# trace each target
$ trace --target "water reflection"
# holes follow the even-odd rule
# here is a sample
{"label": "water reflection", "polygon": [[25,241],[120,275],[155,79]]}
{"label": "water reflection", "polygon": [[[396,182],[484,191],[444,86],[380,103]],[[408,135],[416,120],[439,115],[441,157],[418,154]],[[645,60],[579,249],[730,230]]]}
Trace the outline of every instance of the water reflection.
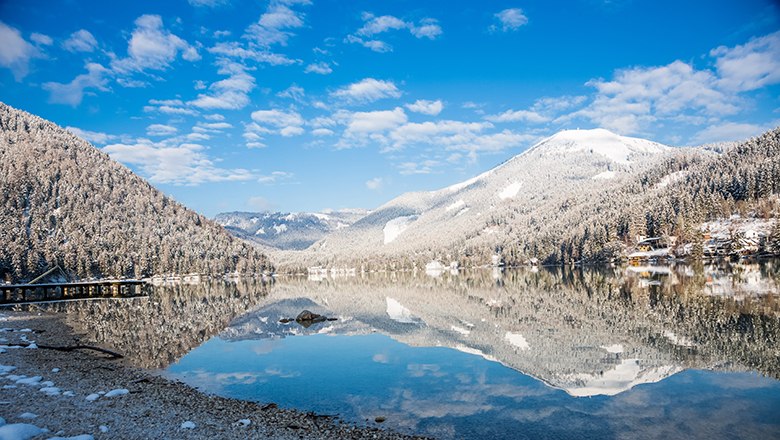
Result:
{"label": "water reflection", "polygon": [[[223,283],[157,288],[150,298],[110,302],[59,304],[72,323],[97,341],[116,347],[144,367],[169,367],[168,372],[208,391],[340,415],[358,421],[382,415],[392,427],[447,438],[533,438],[537,437],[584,438],[657,437],[670,436],[771,438],[780,435],[780,423],[775,413],[780,404],[780,297],[778,261],[749,265],[606,268],[595,270],[557,269],[380,274],[332,279],[280,279],[271,286],[259,283]],[[339,319],[307,327],[278,320],[295,316],[303,309]]]}

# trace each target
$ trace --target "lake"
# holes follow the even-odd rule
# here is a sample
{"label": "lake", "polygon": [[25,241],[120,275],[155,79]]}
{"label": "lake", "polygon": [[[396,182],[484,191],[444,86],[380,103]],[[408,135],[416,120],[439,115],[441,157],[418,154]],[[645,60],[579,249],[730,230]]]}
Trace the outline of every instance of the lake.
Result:
{"label": "lake", "polygon": [[[399,431],[446,439],[589,438],[780,438],[780,262],[771,261],[758,264],[627,268],[486,270],[367,274],[348,277],[280,278],[270,284],[249,280],[156,286],[148,298],[54,304],[50,306],[66,313],[68,323],[97,341],[112,345],[138,365],[191,384],[205,392],[337,416],[348,422],[386,426]],[[306,326],[279,320],[296,317],[303,309],[336,319]]]}

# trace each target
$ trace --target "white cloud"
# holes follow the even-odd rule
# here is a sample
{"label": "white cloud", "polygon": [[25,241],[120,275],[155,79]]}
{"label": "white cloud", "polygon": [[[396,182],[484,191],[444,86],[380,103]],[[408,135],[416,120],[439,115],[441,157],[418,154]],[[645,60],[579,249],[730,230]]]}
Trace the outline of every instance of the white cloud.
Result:
{"label": "white cloud", "polygon": [[0,21],[0,53],[0,66],[10,69],[12,72],[16,81],[19,81],[26,76],[29,70],[29,65],[30,59],[39,56],[37,49],[26,41],[18,30],[7,25]]}
{"label": "white cloud", "polygon": [[407,118],[405,113],[402,108],[397,107],[393,110],[362,112],[357,112],[353,113],[350,120],[346,131],[349,133],[368,133],[389,130],[397,127],[407,122]]}
{"label": "white cloud", "polygon": [[583,116],[603,127],[625,134],[637,133],[644,127],[656,121],[660,117],[674,117],[688,110],[692,110],[715,117],[733,114],[739,111],[737,96],[725,93],[717,87],[718,80],[712,72],[706,70],[696,71],[692,66],[681,61],[676,61],[668,65],[657,67],[640,67],[618,70],[610,82],[602,79],[590,81],[586,84],[597,89],[597,94],[589,106],[568,116],[569,117]]}
{"label": "white cloud", "polygon": [[[527,17],[520,8],[508,8],[510,9],[505,9],[499,12],[494,15],[500,24],[500,30],[505,32],[518,30],[522,26],[528,23],[528,19]],[[489,30],[495,31],[499,29],[497,25],[492,25]]]}
{"label": "white cloud", "polygon": [[393,140],[395,148],[401,148],[407,145],[418,144],[422,144],[444,146],[448,146],[460,144],[471,141],[477,137],[483,131],[494,126],[488,122],[466,122],[450,120],[441,120],[433,122],[429,121],[421,123],[407,123],[397,128],[390,133],[390,138]]}
{"label": "white cloud", "polygon": [[499,123],[512,122],[542,123],[547,122],[551,119],[534,111],[526,110],[508,110],[498,115],[490,115],[485,117],[486,120]]}
{"label": "white cloud", "polygon": [[324,75],[330,74],[333,71],[329,64],[324,62],[314,63],[310,64],[305,68],[304,73],[314,73]]}
{"label": "white cloud", "polygon": [[557,114],[562,111],[571,109],[582,105],[587,100],[587,96],[580,96],[563,95],[565,96],[553,97],[543,97],[536,100],[531,108],[531,110],[541,113],[550,113]]}
{"label": "white cloud", "polygon": [[90,63],[86,65],[87,73],[79,75],[69,83],[48,82],[43,84],[43,88],[50,92],[49,102],[54,103],[70,105],[74,107],[79,105],[83,98],[86,89],[94,89],[102,91],[108,91],[107,85],[108,81],[106,77],[109,72],[105,67],[95,63]]}
{"label": "white cloud", "polygon": [[711,125],[695,134],[690,142],[696,145],[701,144],[731,141],[740,141],[745,140],[751,137],[757,136],[779,124],[780,121],[776,121],[773,125],[760,125],[744,123],[727,122],[715,125]]}
{"label": "white cloud", "polygon": [[291,86],[284,90],[276,94],[278,97],[291,99],[295,101],[302,102],[305,95],[305,90],[301,87],[293,83]]}
{"label": "white cloud", "polygon": [[538,140],[538,136],[527,134],[516,133],[510,130],[504,130],[500,132],[479,136],[461,143],[456,143],[447,147],[451,150],[460,150],[472,153],[486,153],[503,151],[510,148],[514,148],[522,146],[534,141]]}
{"label": "white cloud", "polygon": [[190,5],[196,7],[210,7],[212,8],[225,5],[230,3],[230,0],[188,0]]}
{"label": "white cloud", "polygon": [[[287,5],[294,2],[272,2],[260,17],[257,23],[250,26],[246,31],[246,37],[251,39],[257,45],[267,48],[273,45],[286,45],[290,37],[294,35],[290,30],[303,27],[304,23],[304,13],[299,11],[295,11]],[[310,2],[297,2],[307,4]]]}
{"label": "white cloud", "polygon": [[[111,63],[112,69],[119,74],[126,74],[147,69],[158,70],[163,70],[167,69],[179,53],[187,53],[191,47],[187,42],[164,28],[162,18],[158,15],[144,15],[135,20],[135,28],[132,33],[128,46],[128,57],[120,59],[115,58]],[[192,54],[187,57],[192,60]]]}
{"label": "white cloud", "polygon": [[63,48],[71,52],[92,52],[98,47],[98,43],[94,36],[89,31],[82,29],[72,33],[68,39],[62,43]]}
{"label": "white cloud", "polygon": [[375,52],[381,53],[392,52],[392,46],[382,41],[378,40],[367,40],[353,35],[349,35],[345,38],[344,42],[359,44],[365,47],[370,49]]}
{"label": "white cloud", "polygon": [[227,56],[244,60],[252,60],[257,62],[276,66],[283,65],[291,65],[301,62],[298,60],[290,59],[285,55],[272,52],[266,49],[246,48],[237,42],[225,42],[219,43],[212,47],[207,49],[209,53]]}
{"label": "white cloud", "polygon": [[436,19],[428,18],[424,18],[417,24],[410,21],[405,21],[397,17],[389,15],[377,16],[370,13],[363,13],[362,18],[365,24],[353,34],[348,35],[344,41],[349,43],[360,44],[376,52],[387,52],[392,51],[392,46],[381,40],[374,38],[377,35],[392,31],[407,30],[417,38],[427,38],[432,40],[440,36],[443,32]]}
{"label": "white cloud", "polygon": [[287,112],[280,110],[273,109],[271,110],[259,110],[251,113],[251,118],[256,122],[271,125],[276,127],[297,126],[303,125],[303,120],[299,113],[293,111]]}
{"label": "white cloud", "polygon": [[285,181],[289,181],[294,178],[294,174],[289,172],[281,171],[274,171],[268,175],[262,175],[258,177],[257,182],[263,184],[271,184],[280,183]]}
{"label": "white cloud", "polygon": [[193,126],[193,131],[204,132],[217,133],[221,132],[226,129],[232,128],[233,126],[232,124],[225,122],[214,122],[210,123],[198,122],[194,128]]}
{"label": "white cloud", "polygon": [[709,55],[716,57],[716,65],[719,78],[718,85],[727,90],[739,91],[749,91],[780,82],[780,31],[762,37],[752,39],[746,44],[732,48],[722,46],[712,50]]}
{"label": "white cloud", "polygon": [[362,17],[364,22],[363,26],[354,33],[347,36],[344,40],[345,42],[359,44],[376,52],[389,52],[393,50],[393,47],[381,40],[374,38],[377,35],[392,31],[406,30],[417,38],[427,38],[433,41],[437,37],[442,34],[442,30],[438,23],[438,21],[432,18],[424,18],[417,24],[410,21],[405,21],[391,15],[383,15],[378,17],[370,13],[366,12]]}
{"label": "white cloud", "polygon": [[39,45],[46,46],[50,46],[54,43],[51,37],[47,35],[35,32],[30,35],[30,40],[31,40]]}
{"label": "white cloud", "polygon": [[415,174],[430,174],[433,172],[433,168],[441,164],[440,162],[433,160],[423,160],[425,161],[405,162],[399,164],[400,174],[406,175]]}
{"label": "white cloud", "polygon": [[334,131],[326,128],[317,128],[311,131],[312,135],[317,136],[331,136],[335,134]]}
{"label": "white cloud", "polygon": [[155,142],[144,139],[139,139],[134,143],[126,144],[122,143],[107,145],[102,150],[107,153],[114,159],[126,164],[139,167],[143,175],[149,178],[151,182],[156,183],[180,185],[195,185],[207,182],[236,181],[252,180],[256,177],[249,171],[245,169],[231,169],[219,168],[205,153],[205,148],[201,145],[171,140]]}
{"label": "white cloud", "polygon": [[104,144],[110,141],[117,139],[117,136],[108,134],[107,133],[91,131],[87,130],[83,130],[76,127],[67,126],[66,129],[75,135],[91,143],[96,144]]}
{"label": "white cloud", "polygon": [[383,179],[379,177],[375,177],[365,182],[366,187],[370,190],[380,190],[383,185]]}
{"label": "white cloud", "polygon": [[365,23],[356,33],[357,35],[366,36],[371,36],[393,30],[406,29],[408,24],[404,21],[396,17],[387,15],[376,17],[369,13],[364,13],[363,16]]}
{"label": "white cloud", "polygon": [[[298,113],[293,111],[287,112],[275,108],[270,110],[259,110],[251,113],[251,117],[254,123],[246,125],[244,137],[251,142],[256,142],[262,139],[261,134],[277,134],[286,137],[297,136],[303,134],[304,130],[302,126],[304,122],[302,117]],[[262,145],[252,145],[259,148]]]}
{"label": "white cloud", "polygon": [[443,109],[443,104],[441,100],[432,101],[428,100],[418,100],[413,103],[405,105],[406,108],[413,112],[434,116],[438,115]]}
{"label": "white cloud", "polygon": [[372,78],[367,78],[332,92],[331,96],[355,103],[367,103],[386,98],[397,98],[401,96],[401,92],[392,81],[379,80]]}
{"label": "white cloud", "polygon": [[177,128],[169,125],[157,124],[151,124],[146,128],[146,132],[148,136],[170,136],[178,132]]}
{"label": "white cloud", "polygon": [[217,72],[222,75],[228,75],[228,78],[212,83],[209,88],[211,92],[203,94],[198,94],[197,98],[187,103],[193,106],[204,109],[240,109],[249,104],[249,100],[248,93],[255,88],[255,78],[246,72],[247,68],[239,63],[224,61],[220,61],[221,67]]}

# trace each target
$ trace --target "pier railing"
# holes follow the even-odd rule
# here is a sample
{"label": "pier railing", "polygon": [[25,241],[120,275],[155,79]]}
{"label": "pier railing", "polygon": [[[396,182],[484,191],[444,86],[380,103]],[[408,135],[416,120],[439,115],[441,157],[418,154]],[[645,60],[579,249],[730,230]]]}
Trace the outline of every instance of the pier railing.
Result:
{"label": "pier railing", "polygon": [[47,301],[93,298],[110,298],[143,296],[145,282],[141,280],[99,280],[93,281],[62,283],[20,284],[0,284],[0,305]]}

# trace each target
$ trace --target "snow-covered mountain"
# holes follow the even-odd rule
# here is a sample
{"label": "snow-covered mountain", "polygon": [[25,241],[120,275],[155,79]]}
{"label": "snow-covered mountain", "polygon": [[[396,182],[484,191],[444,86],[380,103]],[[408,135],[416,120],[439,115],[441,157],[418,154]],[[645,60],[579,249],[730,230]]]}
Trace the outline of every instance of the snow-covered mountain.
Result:
{"label": "snow-covered mountain", "polygon": [[303,250],[333,231],[345,228],[367,214],[368,210],[358,209],[344,209],[344,210],[310,213],[305,212],[297,213],[264,212],[260,213],[252,212],[231,212],[218,214],[214,220],[236,236],[263,245],[278,249]]}
{"label": "snow-covered mountain", "polygon": [[647,140],[621,136],[603,129],[563,131],[541,141],[525,152],[476,177],[437,191],[408,193],[395,198],[347,228],[335,231],[310,248],[322,254],[348,255],[365,253],[395,255],[433,248],[462,247],[472,244],[489,242],[492,237],[506,233],[509,225],[517,234],[519,227],[534,229],[536,225],[550,222],[572,207],[622,184],[626,178],[672,155],[675,149]]}

